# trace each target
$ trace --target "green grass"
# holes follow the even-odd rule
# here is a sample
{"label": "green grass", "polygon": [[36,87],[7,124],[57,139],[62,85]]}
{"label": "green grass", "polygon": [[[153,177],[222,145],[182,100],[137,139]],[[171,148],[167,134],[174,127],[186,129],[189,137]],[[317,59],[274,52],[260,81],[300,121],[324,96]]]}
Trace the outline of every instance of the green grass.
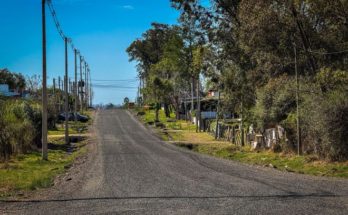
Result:
{"label": "green grass", "polygon": [[[275,153],[267,150],[255,151],[248,147],[242,147],[234,145],[229,142],[221,141],[216,141],[209,133],[195,133],[195,125],[185,121],[180,120],[173,122],[168,122],[163,111],[161,110],[159,115],[160,121],[164,124],[166,129],[156,129],[161,138],[166,141],[173,141],[175,145],[182,147],[201,153],[221,158],[233,160],[254,165],[269,166],[279,169],[279,170],[319,176],[324,176],[348,178],[348,162],[329,162],[320,160],[311,155],[299,156],[292,154]],[[153,122],[155,118],[155,114],[153,110],[145,111],[145,115],[140,118],[146,123]],[[170,119],[174,119],[173,115]]]}
{"label": "green grass", "polygon": [[[306,174],[320,176],[324,176],[348,178],[348,162],[328,162],[315,159],[313,156],[308,155],[304,156],[300,156],[288,154],[275,153],[267,150],[261,151],[254,151],[247,147],[238,147],[229,143],[225,144],[217,143],[197,143],[190,146],[192,150],[201,153],[221,158],[233,160],[254,165],[269,166],[284,171],[294,172],[302,174]],[[180,143],[178,146],[189,148],[188,143],[184,144]]]}
{"label": "green grass", "polygon": [[[48,131],[48,135],[64,135],[65,133],[65,128],[61,125],[63,124],[58,124],[57,123],[56,128],[57,129],[51,130]],[[80,133],[77,130],[77,129],[70,127],[69,128],[69,134],[75,134]]]}
{"label": "green grass", "polygon": [[54,150],[50,150],[48,155],[49,159],[48,161],[42,161],[40,152],[34,152],[27,154],[18,156],[10,160],[9,162],[0,164],[0,198],[3,198],[11,196],[15,194],[19,191],[26,191],[49,187],[52,185],[55,176],[64,172],[72,163],[77,156],[84,154],[87,150],[84,146],[87,141],[83,141],[77,144],[77,148],[72,153],[68,154],[64,147],[59,147],[63,141],[59,139],[54,142],[58,147]]}
{"label": "green grass", "polygon": [[[59,137],[49,136],[49,142],[53,144],[54,148],[55,149],[49,150],[48,157],[48,161],[42,161],[40,152],[33,152],[23,155],[15,156],[6,163],[0,163],[0,199],[6,198],[17,194],[23,192],[49,187],[51,186],[55,177],[68,169],[75,159],[79,156],[87,152],[87,148],[83,146],[87,145],[87,139],[85,138],[81,141],[75,144],[73,148],[70,148],[64,145],[64,137]],[[54,131],[49,131],[49,135],[57,135],[64,134],[64,129],[58,126],[58,129]],[[92,120],[87,123],[78,123],[79,127],[85,126],[86,130],[83,132],[86,133],[88,124],[90,124]],[[69,130],[70,134],[78,133],[76,129],[72,125]]]}
{"label": "green grass", "polygon": [[[189,122],[187,122],[184,120],[176,120],[175,118],[175,114],[173,113],[172,112],[169,118],[166,118],[165,114],[163,110],[160,110],[159,113],[159,121],[164,124],[167,129],[178,130],[188,130],[195,131],[195,125]],[[142,121],[146,123],[153,122],[155,121],[155,111],[153,110],[147,110],[149,111],[145,111],[145,115],[143,116],[141,116]],[[170,120],[170,122],[167,121]]]}

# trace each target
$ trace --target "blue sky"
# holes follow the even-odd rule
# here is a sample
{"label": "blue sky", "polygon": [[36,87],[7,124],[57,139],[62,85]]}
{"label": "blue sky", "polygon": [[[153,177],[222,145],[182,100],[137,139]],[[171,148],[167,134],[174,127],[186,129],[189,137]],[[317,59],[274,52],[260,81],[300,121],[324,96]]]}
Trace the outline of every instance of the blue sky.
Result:
{"label": "blue sky", "polygon": [[[173,24],[177,23],[178,12],[171,8],[169,0],[52,0],[56,10],[58,18],[65,34],[73,39],[75,45],[86,58],[91,68],[92,79],[99,80],[123,80],[136,78],[136,72],[135,63],[128,62],[128,56],[125,50],[131,42],[140,37],[143,32],[150,28],[150,23],[155,22]],[[0,68],[6,68],[30,76],[36,74],[41,76],[41,0],[0,0]],[[64,75],[64,43],[56,31],[53,21],[47,7],[47,25],[48,83],[52,85],[52,79]],[[136,95],[137,89],[110,89],[94,88],[95,94],[94,103],[121,103],[126,96],[133,100]],[[69,48],[69,76],[73,77],[73,52]],[[138,82],[119,82],[123,86],[136,87]]]}

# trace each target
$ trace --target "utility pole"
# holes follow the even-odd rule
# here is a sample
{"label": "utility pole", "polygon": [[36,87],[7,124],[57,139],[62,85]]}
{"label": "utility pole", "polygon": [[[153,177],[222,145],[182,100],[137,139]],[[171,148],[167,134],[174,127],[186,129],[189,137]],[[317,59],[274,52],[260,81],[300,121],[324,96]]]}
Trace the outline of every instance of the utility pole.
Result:
{"label": "utility pole", "polygon": [[296,113],[297,131],[297,149],[298,155],[301,155],[302,152],[301,147],[301,136],[300,125],[299,108],[299,80],[298,76],[297,59],[297,48],[295,43],[294,42],[294,46],[295,64],[295,69],[296,87]]}
{"label": "utility pole", "polygon": [[65,75],[64,79],[65,95],[65,144],[69,144],[69,128],[68,124],[69,120],[69,111],[68,102],[69,98],[68,87],[68,38],[66,37],[64,38],[65,44]]}
{"label": "utility pole", "polygon": [[88,87],[88,81],[87,77],[88,65],[86,61],[85,63],[85,83],[84,87],[85,97],[85,107],[87,112],[88,108],[88,89],[87,91]]}
{"label": "utility pole", "polygon": [[56,93],[56,80],[57,79],[53,78],[53,91],[54,105],[54,111],[56,114],[57,108]]}
{"label": "utility pole", "polygon": [[82,72],[82,66],[83,58],[80,54],[80,81],[79,85],[80,91],[79,89],[80,99],[80,109],[82,113],[83,111],[83,87]]}
{"label": "utility pole", "polygon": [[55,96],[56,83],[56,79],[54,77],[53,79],[53,93]]}
{"label": "utility pole", "polygon": [[184,92],[184,104],[185,108],[184,106],[185,116],[185,120],[187,121],[188,120],[187,113],[187,101],[186,92]]}
{"label": "utility pole", "polygon": [[46,17],[45,12],[46,14],[45,7],[46,1],[42,0],[42,55],[42,85],[42,159],[44,160],[48,160],[48,154],[47,135],[47,74],[46,53]]}
{"label": "utility pole", "polygon": [[[73,87],[72,86],[71,78],[69,78],[69,94],[73,93],[72,92]],[[70,108],[69,107],[69,109],[70,109]]]}
{"label": "utility pole", "polygon": [[61,79],[59,75],[58,78],[58,89],[61,90]]}
{"label": "utility pole", "polygon": [[74,106],[74,118],[76,124],[77,121],[77,111],[78,99],[78,95],[77,91],[78,93],[77,76],[77,51],[78,50],[74,49],[74,78],[75,82],[74,89],[74,99],[75,97]]}
{"label": "utility pole", "polygon": [[216,120],[216,126],[215,131],[216,129],[215,134],[215,139],[218,139],[219,135],[218,132],[219,134],[219,119],[220,103],[220,97],[221,99],[220,94],[220,90],[218,90],[218,101],[217,105]]}
{"label": "utility pole", "polygon": [[88,74],[89,78],[89,98],[90,102],[89,100],[89,106],[92,107],[92,85],[91,76],[90,69],[88,69],[88,72],[89,76]]}
{"label": "utility pole", "polygon": [[90,68],[88,68],[88,89],[87,87],[88,93],[88,107],[91,107],[92,106],[91,101],[92,94],[91,93],[91,79]]}
{"label": "utility pole", "polygon": [[197,84],[197,111],[196,116],[197,120],[196,118],[197,123],[196,132],[200,132],[201,130],[201,115],[200,100],[200,84],[199,75],[198,73]]}
{"label": "utility pole", "polygon": [[57,96],[58,98],[57,103],[59,114],[61,111],[61,101],[60,103],[61,99],[61,79],[59,75],[58,77],[58,86]]}
{"label": "utility pole", "polygon": [[192,115],[194,108],[194,79],[192,75],[191,90],[191,117],[192,119]]}
{"label": "utility pole", "polygon": [[244,125],[243,110],[244,110],[243,105],[243,97],[242,95],[241,104],[241,118],[240,116],[241,120],[240,128],[241,134],[241,145],[243,146],[245,145],[244,136],[245,136],[244,133]]}

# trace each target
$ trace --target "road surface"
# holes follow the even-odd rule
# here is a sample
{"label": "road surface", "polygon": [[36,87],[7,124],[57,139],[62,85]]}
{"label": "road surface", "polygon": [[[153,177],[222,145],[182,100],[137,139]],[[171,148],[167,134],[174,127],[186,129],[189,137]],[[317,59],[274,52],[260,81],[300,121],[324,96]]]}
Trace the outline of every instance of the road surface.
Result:
{"label": "road surface", "polygon": [[123,110],[106,110],[98,112],[95,124],[97,140],[97,144],[93,158],[83,170],[83,178],[74,177],[59,188],[55,187],[56,193],[48,198],[44,197],[31,201],[0,202],[0,213],[9,214],[283,214],[348,214],[348,181],[308,176],[282,172],[268,168],[250,166],[234,162],[197,154],[192,152],[163,142],[153,135],[127,112]]}

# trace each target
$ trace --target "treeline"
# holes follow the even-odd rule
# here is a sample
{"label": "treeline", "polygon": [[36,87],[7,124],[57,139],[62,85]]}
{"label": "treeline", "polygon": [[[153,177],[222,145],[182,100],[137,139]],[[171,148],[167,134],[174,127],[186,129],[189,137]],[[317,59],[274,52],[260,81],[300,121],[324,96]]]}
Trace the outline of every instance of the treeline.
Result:
{"label": "treeline", "polygon": [[203,4],[196,0],[171,0],[172,6],[181,12],[178,25],[173,26],[155,23],[138,39],[131,44],[127,50],[132,61],[137,61],[139,76],[142,82],[142,100],[147,103],[171,105],[178,112],[181,99],[198,95],[204,85],[205,89],[214,89],[220,91],[222,96],[221,107],[223,112],[231,112],[243,116],[243,129],[253,125],[256,131],[261,133],[267,128],[273,125],[280,125],[286,129],[287,140],[282,146],[283,152],[296,150],[297,138],[296,122],[297,124],[296,109],[298,100],[299,114],[300,136],[303,152],[315,154],[325,159],[336,160],[346,160],[348,156],[348,72],[348,1],[304,0],[296,1],[270,0],[216,0]]}

